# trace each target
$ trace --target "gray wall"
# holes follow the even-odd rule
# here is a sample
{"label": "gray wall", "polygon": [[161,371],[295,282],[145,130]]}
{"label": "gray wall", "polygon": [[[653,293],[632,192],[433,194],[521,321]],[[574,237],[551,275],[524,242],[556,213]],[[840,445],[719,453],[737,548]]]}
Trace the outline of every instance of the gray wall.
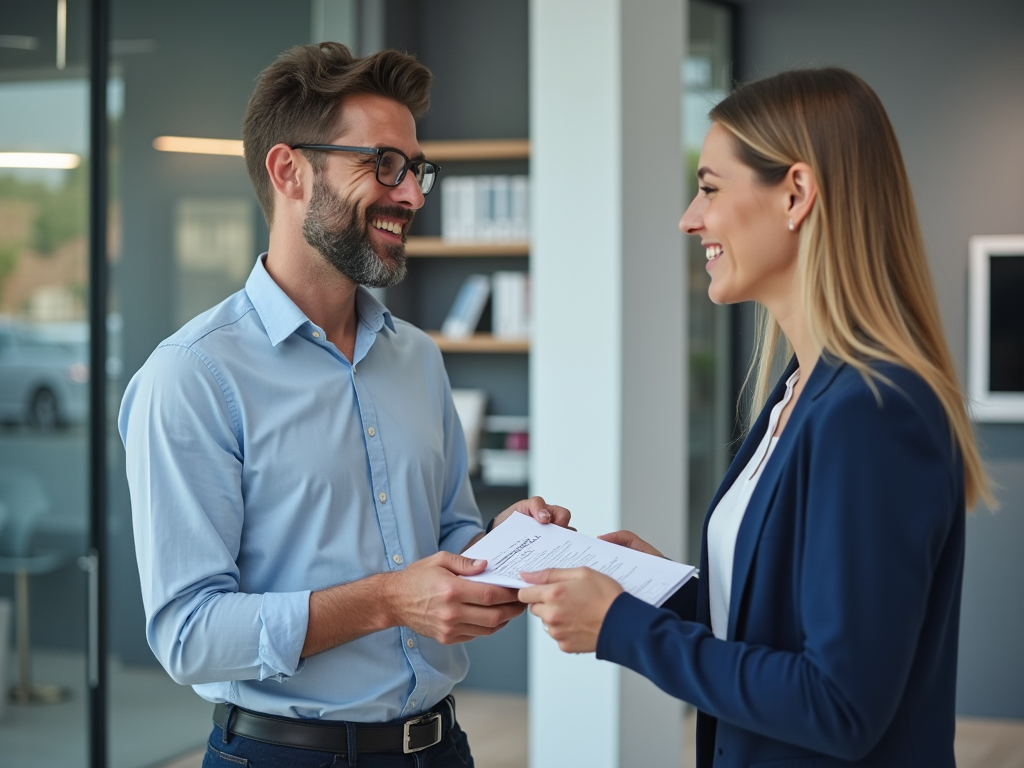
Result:
{"label": "gray wall", "polygon": [[[832,64],[848,67],[866,79],[881,96],[899,137],[915,194],[949,343],[964,376],[966,356],[966,274],[968,237],[977,234],[1024,233],[1024,4],[1018,0],[827,0],[749,0],[743,4],[739,28],[742,78],[747,81],[788,68]],[[984,510],[968,518],[957,710],[966,715],[1024,718],[1024,521],[1024,425],[982,425],[978,432],[1002,508],[996,515]]]}

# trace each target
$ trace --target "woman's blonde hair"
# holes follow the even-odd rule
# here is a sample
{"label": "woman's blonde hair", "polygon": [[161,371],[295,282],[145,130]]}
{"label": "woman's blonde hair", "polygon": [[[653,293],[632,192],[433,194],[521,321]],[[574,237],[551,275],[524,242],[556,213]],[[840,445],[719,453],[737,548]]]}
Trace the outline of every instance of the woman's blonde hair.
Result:
{"label": "woman's blonde hair", "polygon": [[[759,181],[770,186],[781,182],[794,162],[809,164],[818,185],[817,201],[800,227],[798,261],[801,296],[811,334],[823,351],[859,370],[871,386],[885,378],[870,366],[871,361],[888,361],[908,368],[929,384],[941,403],[964,464],[966,500],[969,508],[980,498],[994,505],[943,330],[911,190],[897,140],[880,99],[861,78],[839,68],[789,71],[739,87],[712,110],[709,117],[735,135],[738,158],[754,170]],[[768,397],[773,367],[783,336],[777,323],[759,306],[758,337],[748,379],[754,379],[750,424]]]}

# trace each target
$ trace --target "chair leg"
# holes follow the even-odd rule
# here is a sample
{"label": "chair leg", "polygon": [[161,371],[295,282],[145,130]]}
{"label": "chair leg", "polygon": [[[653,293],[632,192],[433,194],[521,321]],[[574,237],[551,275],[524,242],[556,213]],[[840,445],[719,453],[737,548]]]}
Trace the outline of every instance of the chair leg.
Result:
{"label": "chair leg", "polygon": [[64,700],[70,695],[67,689],[53,685],[34,686],[31,677],[30,605],[29,582],[28,571],[20,570],[15,573],[15,595],[17,628],[16,635],[19,669],[19,682],[10,690],[10,701],[15,704],[39,704],[56,703]]}

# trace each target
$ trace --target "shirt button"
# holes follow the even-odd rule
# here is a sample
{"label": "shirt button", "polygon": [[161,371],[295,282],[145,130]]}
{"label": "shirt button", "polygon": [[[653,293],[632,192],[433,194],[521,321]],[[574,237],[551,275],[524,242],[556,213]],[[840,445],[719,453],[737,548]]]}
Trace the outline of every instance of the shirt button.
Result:
{"label": "shirt button", "polygon": [[369,436],[372,437],[375,435],[375,430],[372,426],[370,427],[369,427],[367,431]]}
{"label": "shirt button", "polygon": [[417,703],[415,700],[410,700],[409,704],[410,708],[415,708]]}
{"label": "shirt button", "polygon": [[411,649],[415,647],[415,642],[412,638],[408,638],[406,642],[407,647]]}
{"label": "shirt button", "polygon": [[318,331],[314,331],[311,335],[315,338],[319,338],[320,337],[320,333]]}
{"label": "shirt button", "polygon": [[397,564],[402,564],[403,562],[403,557],[399,554],[395,554],[393,557],[393,561]]}
{"label": "shirt button", "polygon": [[387,494],[383,492],[381,492],[378,497],[381,503],[385,503],[387,500]]}

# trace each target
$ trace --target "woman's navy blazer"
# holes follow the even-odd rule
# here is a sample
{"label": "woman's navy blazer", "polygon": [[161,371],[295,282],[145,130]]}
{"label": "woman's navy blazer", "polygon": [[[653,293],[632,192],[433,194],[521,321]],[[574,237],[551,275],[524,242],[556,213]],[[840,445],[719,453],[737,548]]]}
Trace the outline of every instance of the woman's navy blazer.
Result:
{"label": "woman's navy blazer", "polygon": [[[822,358],[815,366],[751,498],[738,533],[734,560],[727,640],[719,640],[711,633],[708,581],[701,577],[681,613],[660,609],[622,593],[611,606],[598,638],[597,657],[627,666],[698,709],[697,763],[698,767],[821,768],[852,765],[893,768],[952,768],[958,627],[964,553],[965,495],[962,464],[940,402],[922,379],[905,368],[880,363],[873,368],[892,383],[876,383],[877,395],[857,370]],[[769,411],[782,397],[795,360],[780,380],[732,464],[710,507],[711,511],[748,461],[767,428]],[[707,524],[702,537],[700,572],[707,575]]]}

